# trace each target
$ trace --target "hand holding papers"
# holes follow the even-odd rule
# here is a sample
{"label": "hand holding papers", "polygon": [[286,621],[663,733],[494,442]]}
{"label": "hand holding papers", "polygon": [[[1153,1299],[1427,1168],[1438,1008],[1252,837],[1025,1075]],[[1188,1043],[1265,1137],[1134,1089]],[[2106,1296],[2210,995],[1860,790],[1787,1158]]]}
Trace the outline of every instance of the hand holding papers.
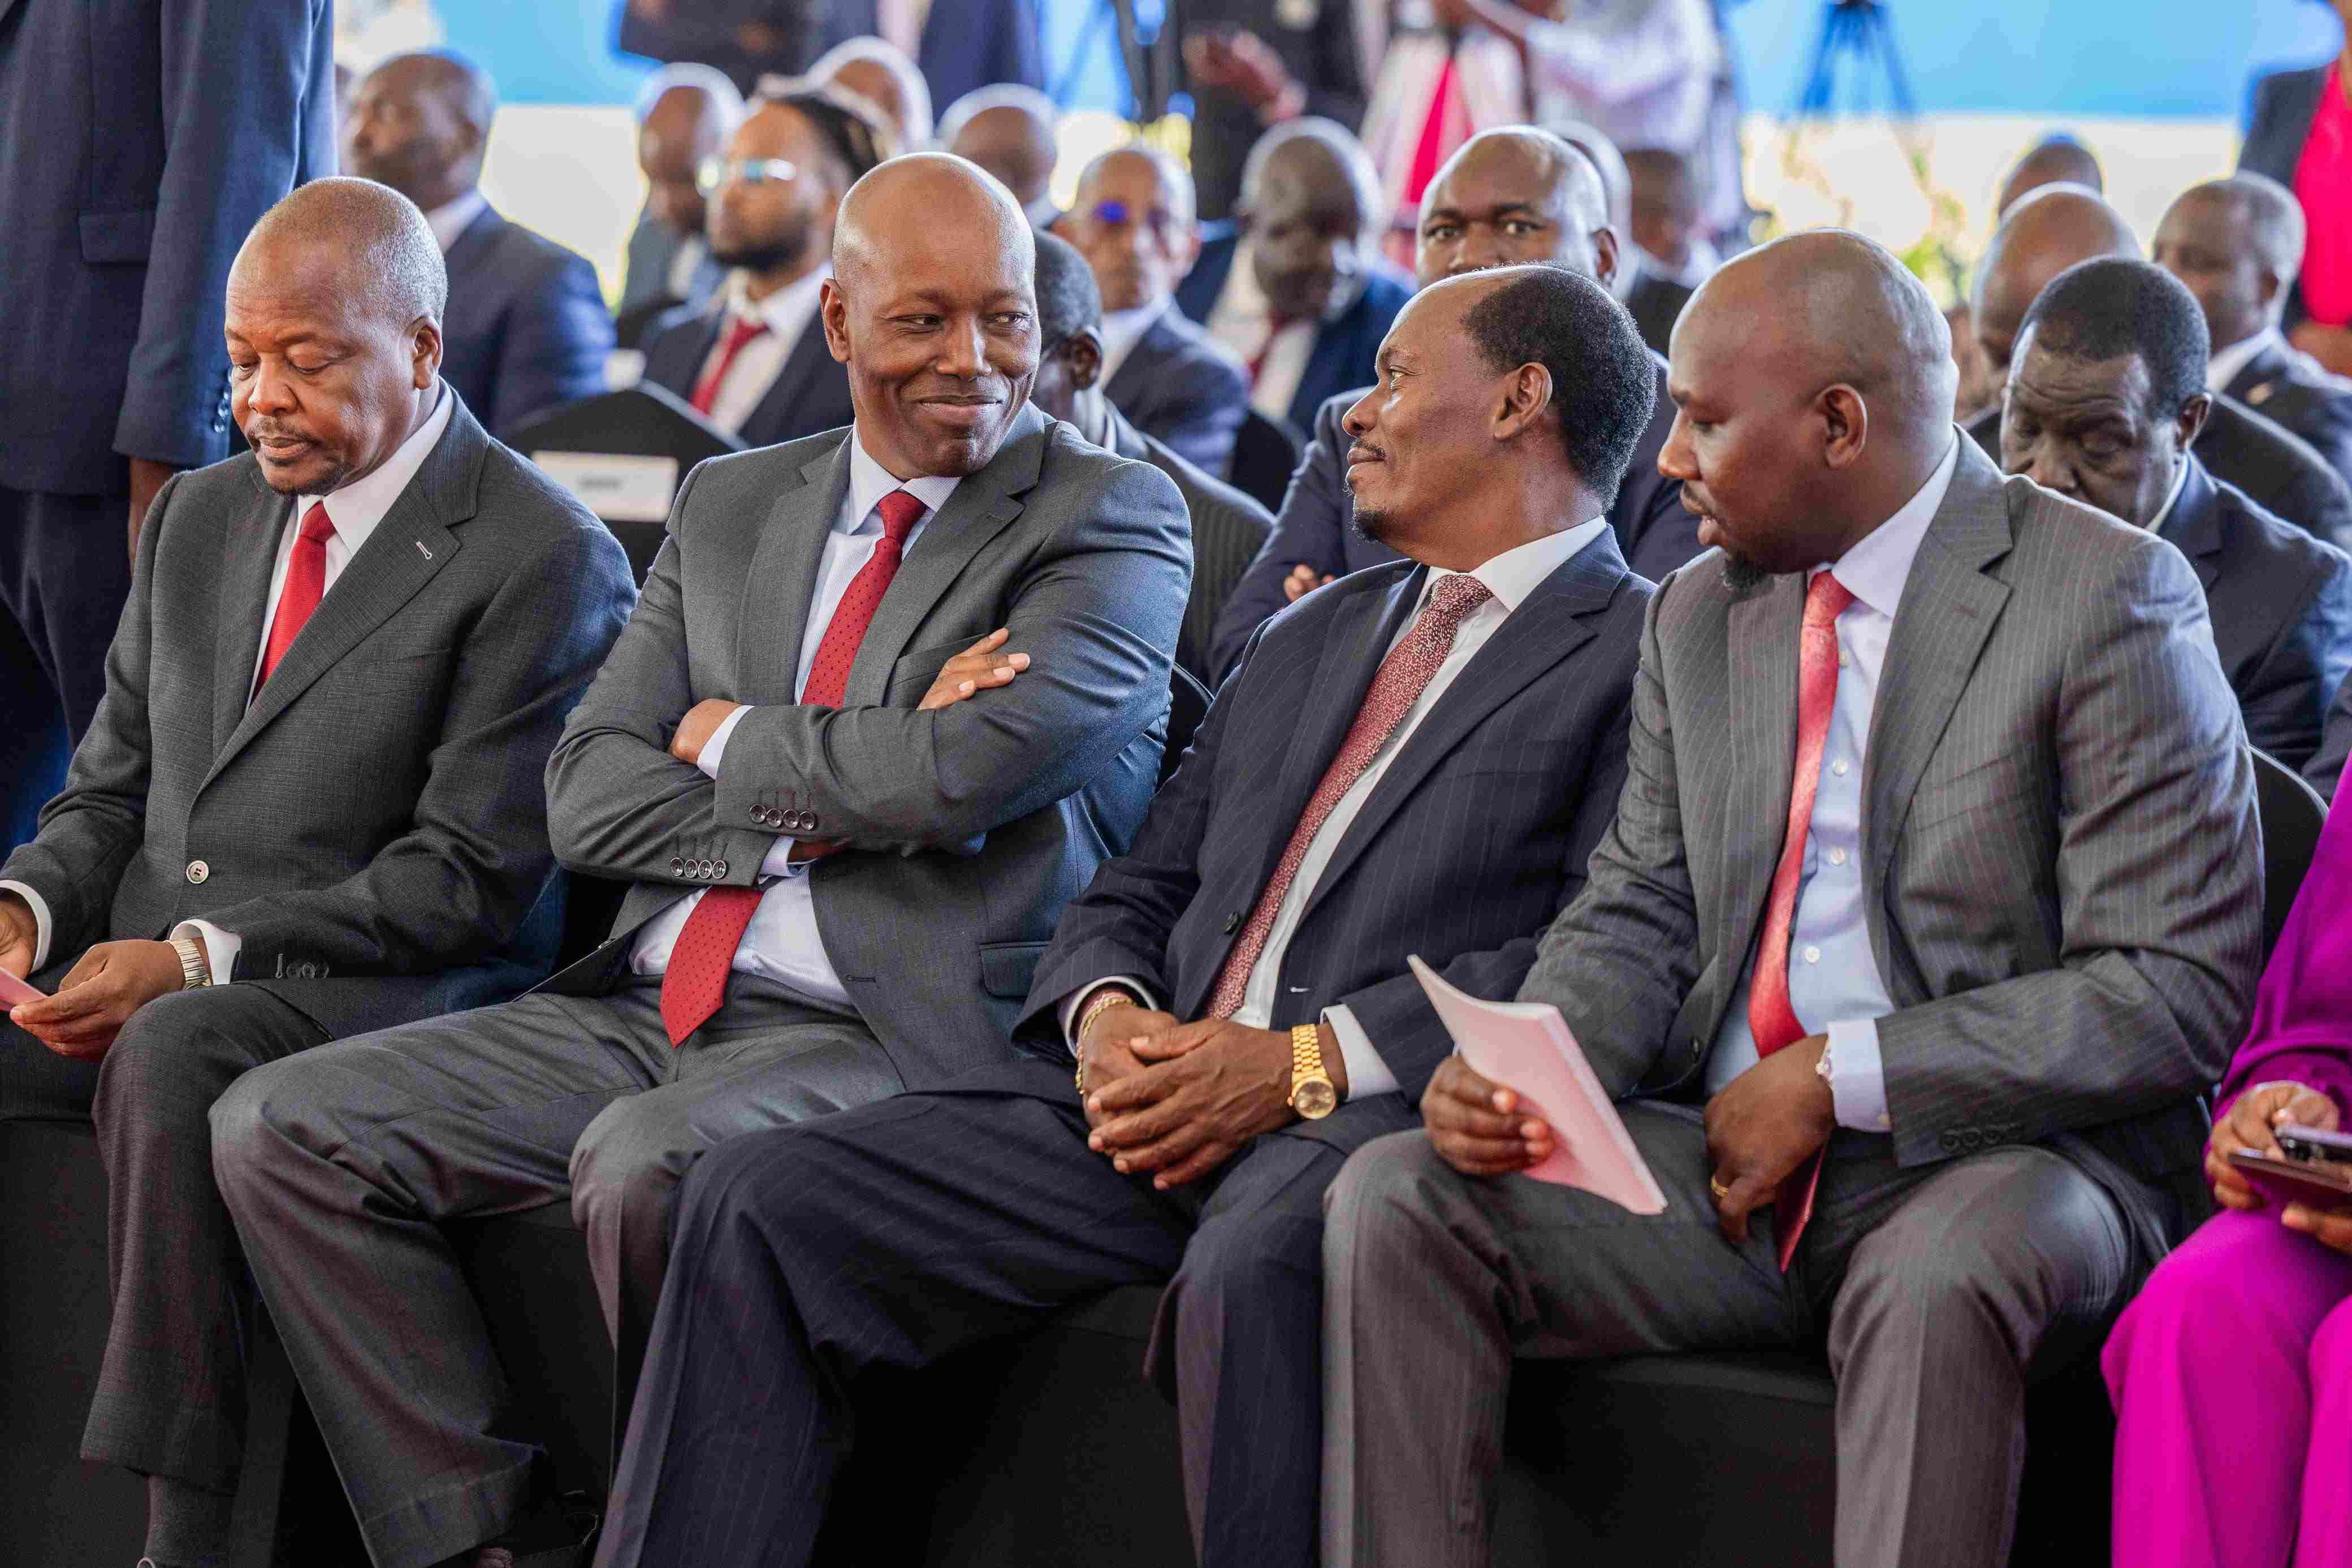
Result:
{"label": "hand holding papers", "polygon": [[1517,1092],[1528,1113],[1549,1124],[1556,1139],[1554,1153],[1526,1173],[1535,1178],[1587,1190],[1643,1216],[1664,1212],[1665,1198],[1557,1009],[1547,1004],[1490,1002],[1467,996],[1414,956],[1408,962],[1467,1064],[1482,1076]]}
{"label": "hand holding papers", "polygon": [[0,969],[0,1011],[5,1011],[23,1003],[44,999],[44,994],[25,981]]}

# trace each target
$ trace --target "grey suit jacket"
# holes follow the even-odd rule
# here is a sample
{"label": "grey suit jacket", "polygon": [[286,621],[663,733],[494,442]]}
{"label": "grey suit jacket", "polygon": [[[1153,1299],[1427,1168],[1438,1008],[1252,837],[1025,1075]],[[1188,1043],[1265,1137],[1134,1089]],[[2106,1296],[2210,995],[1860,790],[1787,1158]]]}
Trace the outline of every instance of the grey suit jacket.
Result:
{"label": "grey suit jacket", "polygon": [[[1887,652],[1865,757],[1864,851],[1870,944],[1896,1009],[1879,1020],[1895,1160],[1911,1166],[2017,1142],[2052,1145],[2112,1186],[2155,1252],[2175,1204],[2200,1194],[2205,1103],[2244,1028],[2261,961],[2263,865],[2250,758],[2194,573],[2173,547],[1996,468],[1966,443],[1949,491],[1919,548]],[[1793,573],[1735,594],[1712,552],[1673,576],[1652,606],[1633,702],[1628,785],[1581,895],[1551,926],[1520,998],[1559,1005],[1612,1094],[1692,1095],[1758,938],[1792,787],[1802,577]]]}
{"label": "grey suit jacket", "polygon": [[[1032,409],[1023,410],[998,456],[962,484],[907,553],[861,644],[839,710],[796,704],[797,663],[824,543],[848,485],[847,429],[706,462],[683,485],[637,612],[572,718],[549,765],[550,823],[558,856],[574,870],[632,882],[610,942],[550,985],[590,994],[619,983],[636,929],[700,885],[756,885],[762,859],[789,820],[802,836],[848,846],[811,867],[817,924],[833,967],[910,1089],[1004,1056],[1009,1031],[1062,908],[1136,832],[1157,781],[1173,649],[1190,577],[1184,512],[1173,486],[1154,469],[1110,455]],[[929,714],[916,708],[946,660],[1000,625],[1034,663],[1013,685]],[[715,696],[748,704],[715,781],[667,751],[677,723],[696,702]]]}
{"label": "grey suit jacket", "polygon": [[1160,442],[1139,433],[1113,408],[1108,408],[1110,448],[1119,455],[1157,466],[1174,482],[1190,515],[1193,575],[1177,648],[1177,663],[1213,692],[1219,682],[1209,652],[1218,618],[1225,601],[1264,544],[1274,524],[1271,515],[1251,497],[1213,477]]}
{"label": "grey suit jacket", "polygon": [[158,938],[186,918],[208,920],[243,939],[233,979],[271,988],[336,1036],[503,999],[547,972],[562,926],[540,777],[564,718],[620,632],[635,596],[621,548],[574,498],[483,433],[461,402],[416,476],[338,578],[260,693],[248,705],[277,549],[294,503],[266,487],[250,454],[171,480],[142,530],[129,605],[109,654],[108,692],[37,835],[0,872],[38,891],[53,917],[52,962],[106,939]]}

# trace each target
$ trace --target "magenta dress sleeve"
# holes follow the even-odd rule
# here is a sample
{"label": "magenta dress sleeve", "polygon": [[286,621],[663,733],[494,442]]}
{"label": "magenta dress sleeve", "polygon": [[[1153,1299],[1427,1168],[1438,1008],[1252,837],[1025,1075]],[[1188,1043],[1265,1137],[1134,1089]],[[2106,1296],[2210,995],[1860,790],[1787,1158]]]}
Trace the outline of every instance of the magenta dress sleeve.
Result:
{"label": "magenta dress sleeve", "polygon": [[2328,1093],[2352,1123],[2352,808],[2332,811],[2309,873],[2258,989],[2251,1027],[2220,1088],[2218,1113],[2249,1086],[2279,1080],[2295,1081]]}

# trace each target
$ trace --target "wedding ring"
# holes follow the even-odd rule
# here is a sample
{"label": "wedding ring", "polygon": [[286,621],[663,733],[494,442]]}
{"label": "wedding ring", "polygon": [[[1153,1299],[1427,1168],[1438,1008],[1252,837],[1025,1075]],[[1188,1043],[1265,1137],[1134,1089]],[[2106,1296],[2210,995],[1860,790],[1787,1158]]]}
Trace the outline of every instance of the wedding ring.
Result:
{"label": "wedding ring", "polygon": [[1718,1201],[1727,1198],[1730,1191],[1730,1186],[1718,1178],[1711,1176],[1709,1185],[1713,1195]]}

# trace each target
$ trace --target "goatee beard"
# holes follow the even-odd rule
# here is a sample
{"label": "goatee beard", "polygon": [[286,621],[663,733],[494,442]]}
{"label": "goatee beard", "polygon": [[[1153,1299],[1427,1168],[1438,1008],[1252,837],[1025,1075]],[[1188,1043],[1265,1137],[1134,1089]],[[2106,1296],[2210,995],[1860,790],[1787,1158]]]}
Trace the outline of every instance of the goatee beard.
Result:
{"label": "goatee beard", "polygon": [[811,235],[804,235],[761,246],[748,246],[724,252],[715,249],[711,252],[712,259],[722,267],[754,273],[768,273],[796,266],[806,256]]}
{"label": "goatee beard", "polygon": [[1386,544],[1385,533],[1390,520],[1387,514],[1357,507],[1350,507],[1350,527],[1359,537],[1374,543]]}

